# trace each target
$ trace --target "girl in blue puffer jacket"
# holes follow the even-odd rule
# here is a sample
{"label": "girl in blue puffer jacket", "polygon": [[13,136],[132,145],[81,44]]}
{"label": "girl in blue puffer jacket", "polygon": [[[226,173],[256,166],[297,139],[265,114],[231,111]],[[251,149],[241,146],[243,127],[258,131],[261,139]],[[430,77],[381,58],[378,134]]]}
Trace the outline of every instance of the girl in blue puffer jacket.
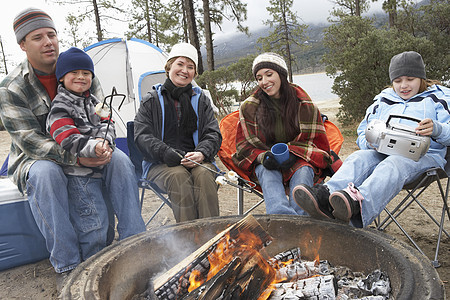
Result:
{"label": "girl in blue puffer jacket", "polygon": [[[391,60],[389,68],[389,74],[392,86],[385,89],[375,97],[374,102],[366,111],[366,116],[357,129],[358,136],[357,143],[360,149],[349,156],[340,168],[326,184],[309,187],[301,184],[294,189],[294,197],[296,202],[313,217],[323,219],[329,218],[342,220],[347,223],[351,221],[354,226],[361,227],[366,227],[378,216],[385,207],[401,190],[404,185],[415,180],[429,168],[438,167],[444,168],[447,148],[450,144],[450,89],[441,85],[437,81],[427,80],[424,63],[420,54],[412,50],[395,55]],[[368,125],[372,120],[380,120],[386,122],[390,115],[404,115],[421,120],[418,124],[412,121],[399,118],[394,119],[400,123],[415,127],[415,134],[432,137],[429,150],[418,161],[399,155],[388,155],[378,152],[366,139],[365,132]]]}

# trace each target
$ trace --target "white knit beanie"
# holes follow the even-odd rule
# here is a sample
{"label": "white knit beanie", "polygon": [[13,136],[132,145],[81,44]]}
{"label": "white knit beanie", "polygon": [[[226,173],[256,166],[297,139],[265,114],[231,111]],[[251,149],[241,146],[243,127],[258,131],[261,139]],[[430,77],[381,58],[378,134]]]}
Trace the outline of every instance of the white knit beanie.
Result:
{"label": "white knit beanie", "polygon": [[287,77],[288,73],[288,70],[287,65],[284,59],[279,55],[275,53],[270,52],[266,52],[259,55],[254,59],[253,63],[252,70],[254,77],[256,77],[256,74],[260,69],[267,68],[271,69],[286,77]]}
{"label": "white knit beanie", "polygon": [[198,58],[197,49],[192,45],[188,43],[178,43],[173,46],[166,61],[166,65],[169,60],[173,58],[182,56],[191,59],[194,63],[197,70],[198,61]]}

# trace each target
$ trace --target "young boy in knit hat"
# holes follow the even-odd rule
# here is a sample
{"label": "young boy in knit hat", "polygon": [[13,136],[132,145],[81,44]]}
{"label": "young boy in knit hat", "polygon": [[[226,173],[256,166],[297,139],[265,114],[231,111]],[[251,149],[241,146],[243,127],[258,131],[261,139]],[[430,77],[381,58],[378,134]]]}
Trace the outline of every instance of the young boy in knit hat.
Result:
{"label": "young boy in knit hat", "polygon": [[[52,100],[57,92],[57,82],[55,72],[59,51],[59,42],[54,22],[48,14],[38,8],[27,8],[19,13],[14,20],[13,26],[17,42],[26,55],[26,59],[4,78],[0,85],[0,117],[5,128],[11,136],[11,148],[8,167],[8,176],[18,187],[21,192],[26,192],[31,211],[38,227],[45,239],[47,248],[50,253],[50,260],[56,272],[63,275],[58,278],[63,278],[86,257],[81,254],[80,247],[95,243],[105,244],[105,236],[99,237],[96,230],[104,231],[104,224],[99,220],[104,220],[105,211],[103,202],[99,207],[94,206],[92,197],[97,197],[95,192],[90,192],[84,196],[88,203],[78,211],[69,205],[68,176],[62,170],[67,166],[77,167],[82,166],[97,167],[104,166],[102,177],[95,190],[97,191],[106,186],[103,196],[107,202],[117,201],[114,206],[124,222],[117,227],[121,239],[146,230],[140,215],[139,197],[137,183],[133,166],[126,155],[118,149],[105,159],[96,157],[78,157],[63,149],[46,131],[46,121]],[[103,94],[97,78],[93,78],[90,92],[103,100]],[[119,201],[110,196],[115,194],[127,194]],[[82,194],[86,191],[76,191]]]}
{"label": "young boy in knit hat", "polygon": [[[312,187],[300,185],[294,189],[294,196],[297,203],[313,217],[321,219],[337,219],[347,223],[351,221],[355,227],[368,227],[386,206],[401,190],[404,185],[415,180],[428,169],[435,167],[444,167],[447,148],[450,144],[450,89],[441,85],[436,81],[426,79],[425,65],[420,54],[413,51],[408,51],[396,55],[392,57],[389,68],[389,75],[392,86],[385,89],[374,98],[374,102],[366,111],[366,115],[357,130],[358,135],[357,142],[360,149],[351,154],[344,162],[338,171],[325,184]],[[398,122],[414,128],[416,134],[431,137],[431,144],[428,151],[417,161],[402,155],[388,155],[378,152],[368,140],[365,133],[367,127],[372,120],[379,120],[386,122],[390,115],[404,115],[420,120],[420,123],[400,118],[392,119],[392,123]]]}
{"label": "young boy in knit hat", "polygon": [[[89,91],[93,78],[95,77],[93,61],[87,53],[80,49],[73,47],[68,50],[60,54],[56,66],[55,76],[59,84],[56,97],[52,100],[51,109],[47,118],[47,130],[58,143],[67,151],[78,157],[96,157],[104,159],[108,159],[111,155],[113,151],[111,147],[114,143],[115,137],[115,130],[114,123],[111,121],[108,127],[108,115],[102,117],[96,113],[95,108],[100,101],[93,95]],[[64,166],[64,173],[75,176],[89,176],[97,178],[101,178],[101,172],[98,167],[91,168],[80,166]]]}
{"label": "young boy in knit hat", "polygon": [[[59,83],[57,95],[52,102],[50,111],[47,118],[47,130],[55,140],[59,144],[67,151],[78,157],[96,157],[100,159],[110,160],[114,152],[115,128],[108,115],[100,116],[96,111],[96,106],[101,102],[89,92],[92,80],[95,76],[93,62],[89,55],[80,49],[73,47],[59,55],[56,65],[55,75]],[[69,205],[74,211],[81,210],[90,201],[95,202],[95,207],[99,210],[103,209],[106,213],[106,207],[102,194],[102,178],[104,174],[103,168],[109,166],[107,164],[97,167],[92,167],[80,165],[70,166],[63,166],[63,170],[68,179]],[[125,208],[134,212],[135,218],[134,223],[123,223],[121,212],[123,199],[130,196],[125,193],[120,189],[109,195],[112,201],[112,205],[119,222],[119,235],[122,235],[135,227],[144,228],[143,221],[138,207],[132,206]],[[100,239],[96,241],[89,239],[89,243],[80,243],[80,250],[83,261],[106,246],[106,232],[108,224],[107,214],[102,213],[101,225],[96,231]],[[74,223],[79,222],[76,227],[82,228],[87,218],[73,218]],[[88,235],[87,231],[78,232],[80,239],[84,241],[83,235]]]}

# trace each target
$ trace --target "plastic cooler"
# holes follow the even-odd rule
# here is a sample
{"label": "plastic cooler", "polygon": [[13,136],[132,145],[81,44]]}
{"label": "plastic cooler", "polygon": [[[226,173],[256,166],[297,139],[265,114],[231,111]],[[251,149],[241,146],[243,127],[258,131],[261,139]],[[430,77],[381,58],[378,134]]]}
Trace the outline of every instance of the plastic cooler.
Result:
{"label": "plastic cooler", "polygon": [[29,263],[35,262],[50,257],[46,248],[45,241],[36,224],[33,217],[26,197],[21,194],[14,183],[8,178],[0,178],[0,270],[6,269]]}

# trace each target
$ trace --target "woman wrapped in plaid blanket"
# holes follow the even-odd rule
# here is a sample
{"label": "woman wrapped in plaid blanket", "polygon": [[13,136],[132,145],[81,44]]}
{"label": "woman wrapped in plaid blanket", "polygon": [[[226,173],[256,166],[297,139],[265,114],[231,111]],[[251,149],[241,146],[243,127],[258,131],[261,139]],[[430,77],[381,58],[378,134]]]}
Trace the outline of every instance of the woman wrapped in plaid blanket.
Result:
{"label": "woman wrapped in plaid blanket", "polygon": [[[253,63],[252,70],[258,84],[258,89],[240,106],[240,119],[237,130],[236,139],[236,153],[233,157],[234,163],[240,168],[247,171],[250,178],[258,182],[263,191],[267,214],[287,214],[302,215],[306,213],[294,202],[292,195],[293,188],[300,184],[312,185],[320,178],[322,171],[331,165],[330,148],[321,115],[318,109],[304,90],[300,87],[288,82],[287,76],[288,72],[287,66],[282,57],[274,53],[263,53],[256,57]],[[289,158],[280,164],[270,150],[275,143],[287,143],[289,150]]]}

